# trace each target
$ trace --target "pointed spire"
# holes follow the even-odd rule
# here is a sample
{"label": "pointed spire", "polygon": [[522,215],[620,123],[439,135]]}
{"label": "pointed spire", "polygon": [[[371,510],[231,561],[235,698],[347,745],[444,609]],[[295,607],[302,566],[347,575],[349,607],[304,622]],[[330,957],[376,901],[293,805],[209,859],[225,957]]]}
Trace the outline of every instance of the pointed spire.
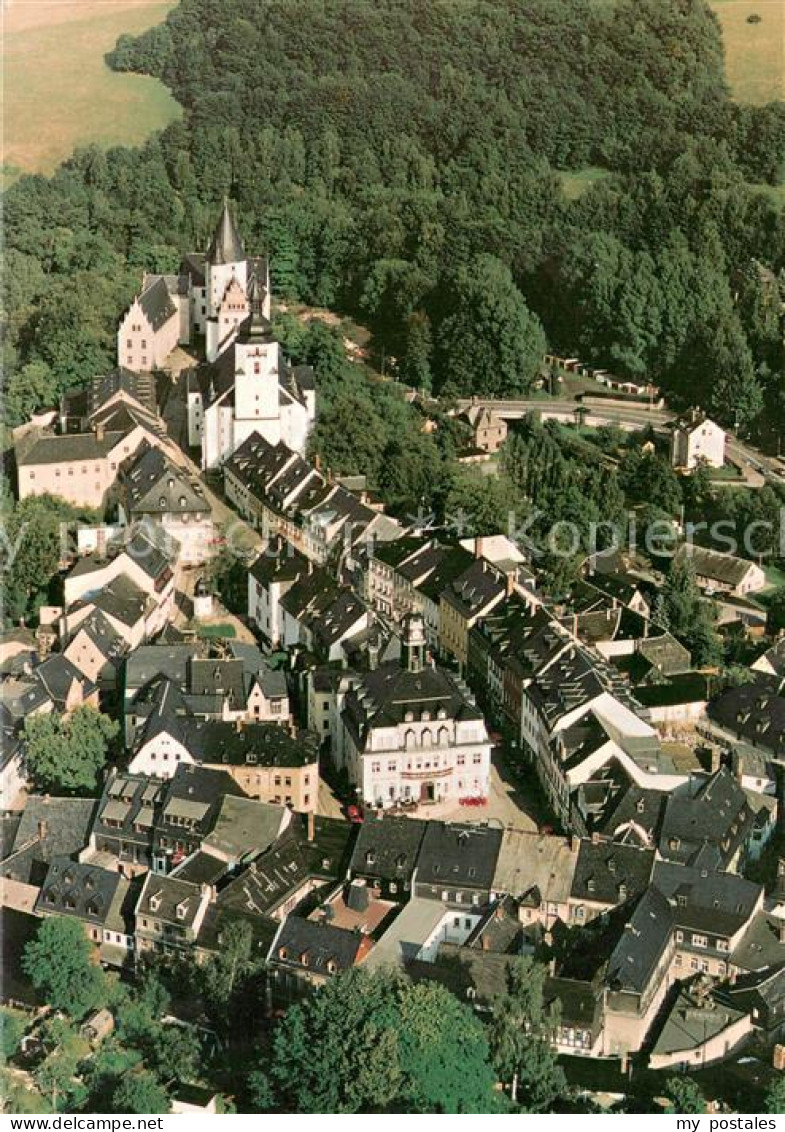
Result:
{"label": "pointed spire", "polygon": [[207,254],[208,261],[213,264],[226,264],[240,262],[246,258],[243,242],[236,227],[229,208],[228,201],[225,197],[222,212],[215,230]]}

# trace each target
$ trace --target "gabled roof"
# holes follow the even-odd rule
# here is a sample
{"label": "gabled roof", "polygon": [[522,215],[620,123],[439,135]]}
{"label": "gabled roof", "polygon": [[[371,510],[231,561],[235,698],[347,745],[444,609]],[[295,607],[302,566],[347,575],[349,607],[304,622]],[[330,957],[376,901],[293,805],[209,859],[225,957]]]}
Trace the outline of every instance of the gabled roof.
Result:
{"label": "gabled roof", "polygon": [[676,561],[690,560],[696,575],[734,587],[738,586],[750,571],[756,568],[754,563],[749,560],[712,550],[698,545],[684,543],[677,552]]}
{"label": "gabled roof", "polygon": [[397,881],[410,879],[415,868],[420,847],[427,826],[426,822],[405,817],[383,817],[376,820],[368,820],[362,824],[350,863],[350,871],[357,875],[383,878]]}
{"label": "gabled roof", "polygon": [[445,586],[441,594],[441,599],[457,611],[463,618],[468,619],[478,615],[506,592],[506,582],[504,576],[485,560],[475,559],[465,571]]}
{"label": "gabled roof", "polygon": [[73,635],[72,640],[84,633],[109,663],[115,666],[119,665],[128,648],[127,642],[114,628],[106,617],[100,610],[96,609],[77,628]]}
{"label": "gabled roof", "polygon": [[669,943],[673,924],[670,905],[658,888],[652,885],[647,888],[624,927],[609,960],[606,977],[610,989],[644,994],[659,965],[662,956]]}
{"label": "gabled roof", "polygon": [[271,950],[269,959],[277,964],[299,968],[306,968],[319,976],[328,977],[351,968],[355,963],[365,937],[350,930],[334,927],[322,922],[309,920],[296,915],[290,915],[284,922]]}
{"label": "gabled roof", "polygon": [[663,858],[687,864],[692,863],[700,850],[707,845],[715,848],[721,861],[726,865],[732,861],[740,847],[751,834],[754,826],[754,815],[746,793],[729,769],[723,766],[713,775],[697,782],[689,792],[669,795],[662,820],[659,839],[659,851]]}
{"label": "gabled roof", "polygon": [[35,669],[34,675],[41,682],[50,698],[59,710],[64,710],[67,698],[74,682],[82,686],[84,694],[94,690],[94,686],[88,683],[80,670],[63,654],[56,653],[51,655]]}
{"label": "gabled roof", "polygon": [[148,446],[123,477],[129,511],[134,516],[145,514],[181,514],[195,512],[204,512],[209,514],[210,508],[201,485],[179,468],[159,449]]}
{"label": "gabled roof", "polygon": [[177,309],[171,297],[165,278],[161,276],[153,276],[138,297],[139,304],[147,320],[155,332],[177,313]]}
{"label": "gabled roof", "polygon": [[641,894],[649,884],[655,859],[655,850],[636,846],[603,841],[595,842],[583,838],[580,845],[571,891],[571,898],[614,906]]}
{"label": "gabled roof", "polygon": [[77,862],[68,857],[58,856],[52,860],[36,902],[36,910],[41,914],[71,915],[96,925],[105,924],[111,910],[118,887],[122,882],[127,886],[119,872]]}
{"label": "gabled roof", "polygon": [[30,795],[18,827],[11,854],[0,866],[1,875],[27,883],[41,883],[49,862],[59,856],[72,856],[82,850],[88,842],[91,822],[96,806],[96,799],[66,798]]}

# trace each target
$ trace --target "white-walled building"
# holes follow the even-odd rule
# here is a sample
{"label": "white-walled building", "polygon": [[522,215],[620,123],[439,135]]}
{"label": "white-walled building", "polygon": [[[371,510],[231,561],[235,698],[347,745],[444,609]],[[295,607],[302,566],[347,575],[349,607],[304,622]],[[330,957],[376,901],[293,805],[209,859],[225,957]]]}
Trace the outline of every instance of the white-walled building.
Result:
{"label": "white-walled building", "polygon": [[672,423],[671,448],[671,465],[677,468],[692,470],[701,462],[716,468],[723,467],[725,460],[725,433],[721,427],[698,410],[693,410]]}
{"label": "white-walled building", "polygon": [[491,747],[484,719],[463,682],[447,670],[425,663],[426,640],[421,616],[411,614],[405,621],[401,663],[386,663],[361,677],[356,687],[346,694],[341,720],[342,736],[338,745],[339,757],[365,804],[387,806],[403,800],[428,801],[457,800],[462,797],[488,796]]}

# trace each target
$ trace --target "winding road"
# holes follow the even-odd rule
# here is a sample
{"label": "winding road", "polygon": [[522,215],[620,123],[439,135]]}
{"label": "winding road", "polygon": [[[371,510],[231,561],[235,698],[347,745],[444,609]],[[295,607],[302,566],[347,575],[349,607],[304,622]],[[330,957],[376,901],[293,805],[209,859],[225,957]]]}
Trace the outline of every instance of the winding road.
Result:
{"label": "winding road", "polygon": [[[675,414],[659,408],[610,399],[588,399],[578,402],[573,399],[548,399],[542,397],[530,399],[475,399],[458,401],[460,411],[476,406],[490,409],[506,420],[516,420],[532,413],[538,414],[541,419],[575,420],[577,411],[582,408],[584,422],[591,427],[610,423],[630,431],[650,426],[659,432],[664,432]],[[766,456],[753,447],[741,441],[732,434],[727,432],[726,456],[742,470],[747,487],[761,487],[768,480],[782,484],[785,480],[784,469],[774,458]],[[716,481],[729,486],[741,485],[741,481]]]}

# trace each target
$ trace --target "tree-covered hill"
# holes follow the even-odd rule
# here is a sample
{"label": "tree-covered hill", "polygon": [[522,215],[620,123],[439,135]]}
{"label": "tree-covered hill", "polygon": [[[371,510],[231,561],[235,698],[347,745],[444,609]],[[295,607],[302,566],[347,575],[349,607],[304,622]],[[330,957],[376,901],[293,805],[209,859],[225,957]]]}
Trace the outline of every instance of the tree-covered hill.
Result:
{"label": "tree-covered hill", "polygon": [[[203,246],[222,195],[233,198],[248,245],[270,248],[276,293],[342,309],[365,319],[404,380],[445,392],[526,391],[535,375],[543,339],[626,373],[650,375],[687,400],[708,405],[721,419],[751,426],[765,403],[781,415],[784,403],[781,313],[753,260],[776,272],[785,267],[785,209],[775,193],[752,186],[779,183],[785,163],[785,104],[740,108],[728,97],[718,23],[702,0],[322,0],[183,0],[163,24],[135,40],[121,38],[110,64],[160,75],[185,107],[184,118],[141,149],[80,152],[51,179],[23,178],[6,196],[8,390],[11,416],[110,362],[115,319],[142,269],[173,269],[182,250]],[[566,199],[558,172],[591,164],[609,171],[576,200]]]}

